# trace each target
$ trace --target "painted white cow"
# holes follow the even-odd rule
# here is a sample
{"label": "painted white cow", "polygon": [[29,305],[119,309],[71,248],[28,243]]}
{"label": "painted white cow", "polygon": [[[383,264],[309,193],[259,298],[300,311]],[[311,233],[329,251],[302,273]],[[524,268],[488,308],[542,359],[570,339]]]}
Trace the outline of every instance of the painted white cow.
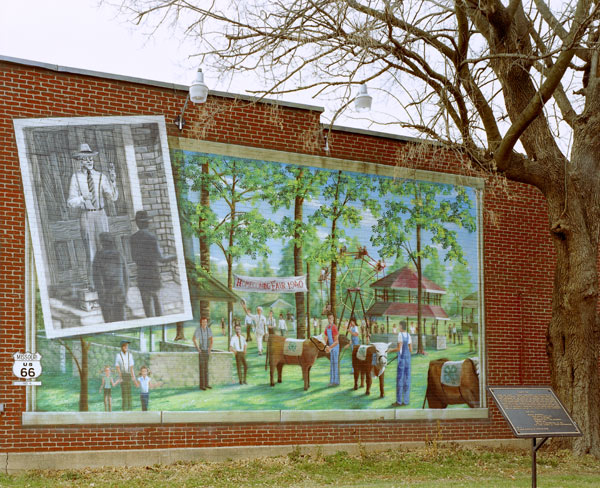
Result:
{"label": "painted white cow", "polygon": [[359,389],[358,382],[359,375],[361,382],[360,387],[363,387],[366,379],[366,395],[370,395],[370,391],[373,377],[379,377],[380,389],[380,397],[384,397],[384,372],[388,362],[387,353],[392,343],[372,343],[368,345],[354,346],[352,353],[352,363],[354,371],[354,390]]}

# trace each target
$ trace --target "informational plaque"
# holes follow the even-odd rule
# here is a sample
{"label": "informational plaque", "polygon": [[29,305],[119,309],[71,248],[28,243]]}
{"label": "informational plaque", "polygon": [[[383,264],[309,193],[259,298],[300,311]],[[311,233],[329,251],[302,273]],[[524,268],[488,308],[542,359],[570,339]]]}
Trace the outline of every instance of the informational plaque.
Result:
{"label": "informational plaque", "polygon": [[564,436],[576,437],[582,435],[580,430],[550,387],[489,387],[488,389],[506,420],[509,424],[516,437],[527,438]]}

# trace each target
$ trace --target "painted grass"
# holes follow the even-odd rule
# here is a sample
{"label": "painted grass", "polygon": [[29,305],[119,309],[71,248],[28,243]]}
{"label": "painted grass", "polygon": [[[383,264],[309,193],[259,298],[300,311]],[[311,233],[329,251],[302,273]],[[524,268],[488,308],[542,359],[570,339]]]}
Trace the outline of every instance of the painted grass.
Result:
{"label": "painted grass", "polygon": [[[169,487],[299,487],[303,488],[328,486],[345,487],[417,487],[421,488],[444,487],[531,487],[531,460],[528,452],[504,449],[468,449],[455,445],[442,445],[433,443],[426,447],[408,450],[394,450],[378,453],[368,453],[362,448],[357,456],[339,452],[330,456],[302,454],[299,449],[294,449],[289,455],[255,460],[241,460],[222,462],[201,462],[141,468],[118,468],[33,472],[16,475],[0,475],[0,486],[9,488],[66,487]],[[591,457],[574,457],[567,451],[542,450],[538,452],[538,487],[600,487],[599,461]]]}
{"label": "painted grass", "polygon": [[[318,359],[311,371],[311,389],[305,393],[300,367],[293,365],[283,366],[283,383],[269,387],[269,372],[265,370],[265,356],[258,356],[256,342],[250,341],[247,356],[249,368],[247,379],[249,385],[239,385],[234,365],[234,383],[227,385],[214,385],[212,390],[200,391],[196,388],[169,388],[168,384],[151,390],[149,410],[180,411],[205,410],[209,411],[224,410],[273,410],[368,409],[388,409],[395,400],[396,360],[389,365],[385,373],[385,398],[379,398],[379,381],[374,380],[370,396],[366,396],[364,388],[354,391],[351,370],[351,357],[349,349],[344,351],[340,367],[341,386],[328,388],[330,362],[325,358]],[[42,384],[37,393],[37,411],[78,411],[79,387],[79,378],[62,374],[45,373],[41,378]],[[446,351],[428,351],[426,356],[413,355],[411,397],[409,408],[422,408],[426,387],[426,378],[429,360],[445,357],[457,360],[472,356],[468,344],[458,345],[450,344]],[[89,411],[103,411],[103,396],[98,391],[100,382],[99,378],[91,378],[89,382]],[[220,329],[216,329],[214,348],[225,350],[226,338],[221,335]],[[121,410],[120,387],[113,392],[113,411]],[[140,410],[139,394],[133,393],[133,410]],[[191,337],[194,331],[187,329],[185,337]],[[453,408],[468,408],[459,405]],[[396,356],[392,353],[390,359]]]}

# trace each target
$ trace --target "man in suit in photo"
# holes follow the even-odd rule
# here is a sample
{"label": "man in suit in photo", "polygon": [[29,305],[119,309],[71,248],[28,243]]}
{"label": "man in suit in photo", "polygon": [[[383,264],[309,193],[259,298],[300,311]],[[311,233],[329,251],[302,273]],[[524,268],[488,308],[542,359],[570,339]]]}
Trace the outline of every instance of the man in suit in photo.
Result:
{"label": "man in suit in photo", "polygon": [[92,282],[92,264],[96,253],[100,246],[99,235],[104,232],[109,232],[108,218],[104,209],[105,201],[117,201],[119,194],[116,179],[116,173],[112,163],[108,175],[96,170],[94,166],[94,158],[98,155],[98,151],[92,151],[88,144],[82,143],[78,152],[72,156],[80,162],[80,170],[75,172],[71,177],[67,202],[68,207],[80,210],[80,229],[86,255],[88,277]]}
{"label": "man in suit in photo", "polygon": [[130,240],[132,257],[137,266],[137,285],[140,292],[144,310],[146,317],[150,317],[161,316],[163,313],[159,293],[161,287],[160,264],[171,262],[176,259],[176,255],[163,255],[160,248],[156,235],[149,230],[150,218],[146,210],[136,212],[135,220],[139,230],[131,236]]}
{"label": "man in suit in photo", "polygon": [[126,315],[125,308],[127,300],[127,292],[129,285],[129,280],[127,267],[127,263],[121,253],[117,249],[113,237],[110,233],[104,232],[100,234],[101,250],[97,252],[94,258],[92,270],[93,282],[98,295],[98,299],[102,314],[105,322],[113,322],[126,320]]}

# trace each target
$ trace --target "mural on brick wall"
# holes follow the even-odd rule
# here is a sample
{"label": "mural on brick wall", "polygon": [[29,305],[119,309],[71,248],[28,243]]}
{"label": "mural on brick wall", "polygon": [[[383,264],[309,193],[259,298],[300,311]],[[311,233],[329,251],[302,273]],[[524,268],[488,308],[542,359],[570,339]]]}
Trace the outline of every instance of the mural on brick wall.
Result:
{"label": "mural on brick wall", "polygon": [[75,336],[179,321],[191,318],[191,312],[177,207],[164,121],[161,117],[114,117],[106,118],[22,119],[15,122],[29,225],[33,244],[46,338]]}
{"label": "mural on brick wall", "polygon": [[193,319],[175,324],[62,340],[46,339],[39,330],[37,343],[44,369],[35,399],[37,411],[109,410],[200,411],[281,410],[411,409],[479,406],[484,370],[480,371],[482,343],[480,265],[480,182],[446,175],[427,174],[400,170],[319,158],[324,167],[226,155],[175,150],[170,154],[179,178],[177,192]]}

